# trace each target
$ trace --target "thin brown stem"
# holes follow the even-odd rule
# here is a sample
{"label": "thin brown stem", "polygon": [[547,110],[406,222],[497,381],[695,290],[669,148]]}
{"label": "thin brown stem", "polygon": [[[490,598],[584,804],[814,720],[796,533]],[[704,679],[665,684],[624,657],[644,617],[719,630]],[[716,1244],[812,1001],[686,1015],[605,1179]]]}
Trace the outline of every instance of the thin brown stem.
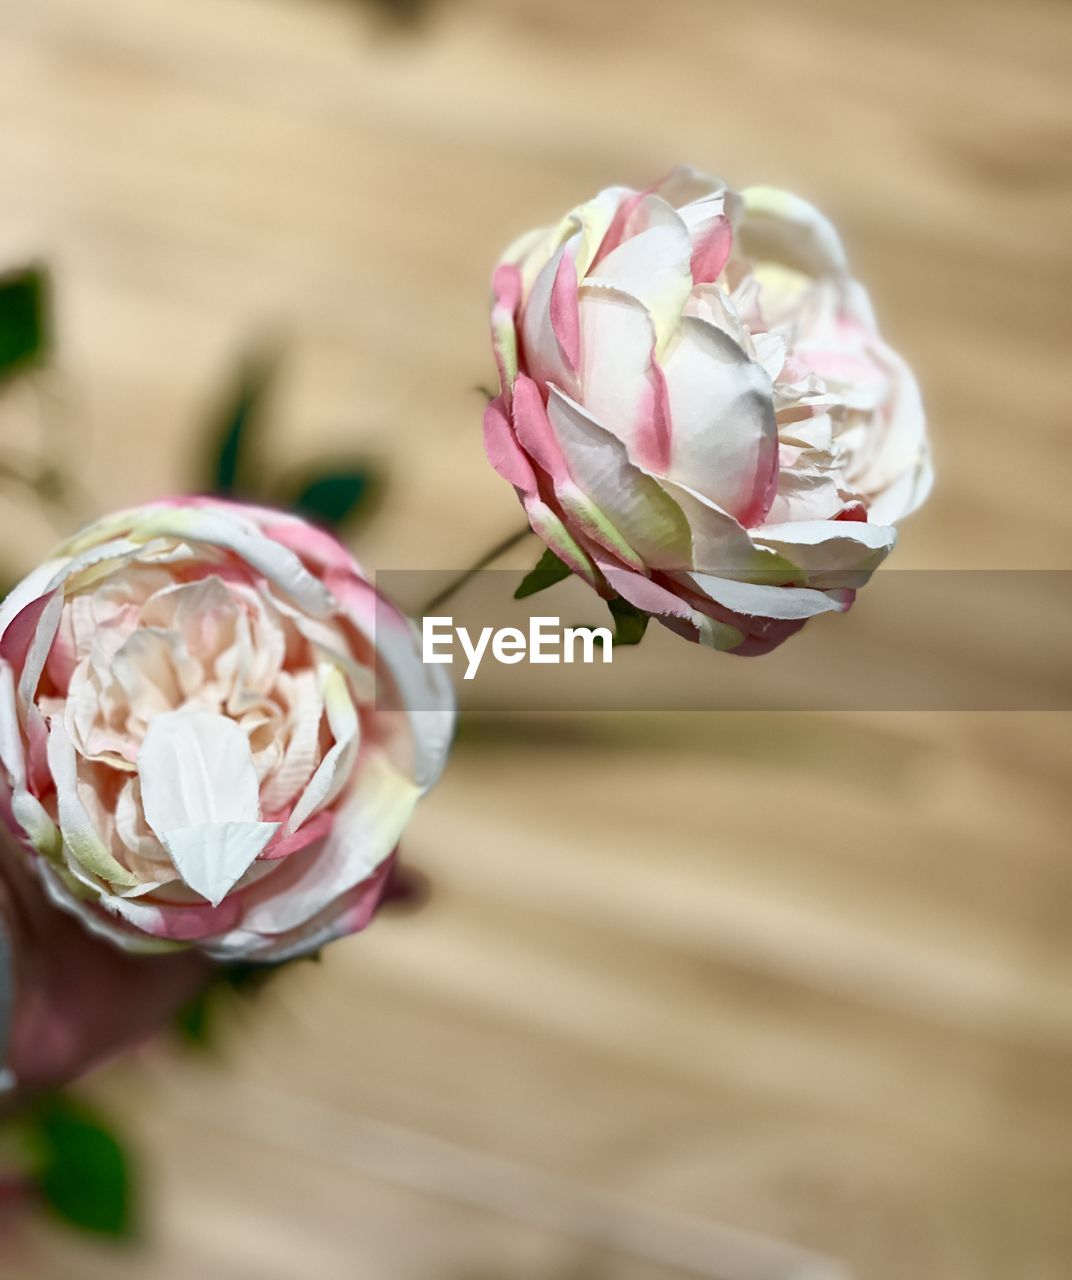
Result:
{"label": "thin brown stem", "polygon": [[460,590],[478,573],[487,567],[519,543],[533,531],[527,526],[515,532],[491,549],[472,566],[452,579],[443,590],[439,592],[418,611],[418,616],[428,615]]}

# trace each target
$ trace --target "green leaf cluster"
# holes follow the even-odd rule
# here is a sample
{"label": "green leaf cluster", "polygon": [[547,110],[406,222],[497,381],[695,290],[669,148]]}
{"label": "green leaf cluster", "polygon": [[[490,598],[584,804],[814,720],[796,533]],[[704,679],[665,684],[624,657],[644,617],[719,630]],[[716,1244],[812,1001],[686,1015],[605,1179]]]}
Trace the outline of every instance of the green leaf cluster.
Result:
{"label": "green leaf cluster", "polygon": [[380,477],[370,463],[353,460],[325,460],[303,467],[294,476],[272,479],[265,466],[267,451],[264,435],[269,415],[272,388],[278,372],[278,360],[272,353],[260,352],[246,358],[234,374],[205,432],[207,459],[203,467],[203,486],[213,494],[285,507],[317,523],[338,531],[360,515],[368,514],[380,492]]}

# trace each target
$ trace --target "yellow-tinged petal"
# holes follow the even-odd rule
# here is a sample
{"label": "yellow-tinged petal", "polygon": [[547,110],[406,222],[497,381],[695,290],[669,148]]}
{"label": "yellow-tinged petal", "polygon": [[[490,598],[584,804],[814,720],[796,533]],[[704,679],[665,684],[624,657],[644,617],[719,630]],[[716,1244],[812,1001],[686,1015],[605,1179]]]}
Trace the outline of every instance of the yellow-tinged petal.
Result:
{"label": "yellow-tinged petal", "polygon": [[102,880],[121,888],[133,887],[137,882],[136,878],[114,858],[91,821],[78,795],[77,763],[74,749],[61,719],[57,717],[50,721],[47,752],[49,768],[56,786],[59,823],[65,847],[71,856],[85,869]]}

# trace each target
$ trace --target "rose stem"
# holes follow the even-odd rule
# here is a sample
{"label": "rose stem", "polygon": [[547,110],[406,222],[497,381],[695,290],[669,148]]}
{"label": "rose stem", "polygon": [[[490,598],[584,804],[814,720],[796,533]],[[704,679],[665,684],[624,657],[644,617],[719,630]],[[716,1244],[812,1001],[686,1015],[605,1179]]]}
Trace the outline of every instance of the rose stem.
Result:
{"label": "rose stem", "polygon": [[478,573],[503,555],[532,532],[531,528],[527,525],[513,533],[490,550],[472,566],[458,575],[453,579],[418,611],[418,616],[428,615],[461,589]]}

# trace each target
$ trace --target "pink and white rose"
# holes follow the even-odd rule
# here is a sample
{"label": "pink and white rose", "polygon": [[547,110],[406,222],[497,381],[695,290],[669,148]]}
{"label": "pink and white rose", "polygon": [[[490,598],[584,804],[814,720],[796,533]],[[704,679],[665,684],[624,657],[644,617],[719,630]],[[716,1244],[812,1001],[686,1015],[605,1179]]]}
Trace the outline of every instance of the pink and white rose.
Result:
{"label": "pink and white rose", "polygon": [[843,611],[895,543],[894,524],[922,503],[932,483],[924,415],[915,379],[906,364],[879,336],[866,291],[851,277],[839,236],[822,213],[796,196],[762,187],[735,193],[718,180],[681,167],[647,192],[615,186],[572,211],[555,227],[529,233],[508,249],[494,276],[492,331],[501,387],[485,418],[485,444],[491,464],[517,490],[534,531],[559,558],[607,597],[618,595],[690,639],[737,653],[765,653],[818,613]]}
{"label": "pink and white rose", "polygon": [[8,818],[52,899],[95,932],[131,952],[193,947],[216,959],[283,960],[365,927],[383,895],[400,836],[418,800],[442,771],[453,729],[453,699],[439,668],[422,666],[412,623],[381,599],[337,540],[288,514],[202,498],[159,502],[102,519],[74,537],[11,593],[0,609],[0,759],[6,779]]}

